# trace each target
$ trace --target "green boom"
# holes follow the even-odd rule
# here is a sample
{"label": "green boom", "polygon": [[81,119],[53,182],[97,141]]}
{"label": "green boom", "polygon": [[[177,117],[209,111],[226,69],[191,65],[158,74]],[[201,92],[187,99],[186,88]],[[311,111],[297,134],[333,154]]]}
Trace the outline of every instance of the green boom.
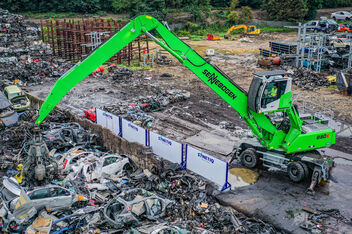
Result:
{"label": "green boom", "polygon": [[[229,78],[215,66],[210,64],[205,60],[191,48],[166,28],[159,21],[152,17],[147,15],[140,15],[127,24],[108,40],[95,50],[84,60],[78,63],[63,75],[56,83],[40,109],[38,118],[35,124],[40,124],[67,93],[75,86],[95,70],[99,66],[105,62],[129,43],[141,35],[146,34],[154,40],[158,44],[177,58],[179,62],[188,68],[216,93],[235,109],[248,125],[261,144],[269,149],[274,149],[281,148],[287,153],[305,151],[308,146],[302,147],[301,143],[297,146],[295,142],[301,135],[301,121],[294,112],[293,108],[287,112],[291,122],[291,128],[288,134],[284,133],[282,130],[278,130],[264,114],[255,112],[248,109],[247,102],[247,93]],[[160,41],[148,32],[155,29],[164,40]],[[322,144],[317,144],[309,149],[322,148]],[[300,142],[305,140],[301,138]]]}

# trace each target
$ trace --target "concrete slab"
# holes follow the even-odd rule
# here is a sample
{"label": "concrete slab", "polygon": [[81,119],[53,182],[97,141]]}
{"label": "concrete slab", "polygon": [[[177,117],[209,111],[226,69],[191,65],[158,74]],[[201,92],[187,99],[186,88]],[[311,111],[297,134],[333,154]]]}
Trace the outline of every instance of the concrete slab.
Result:
{"label": "concrete slab", "polygon": [[[311,196],[305,193],[305,191],[309,184],[309,182],[299,184],[291,182],[285,174],[264,171],[260,171],[261,175],[257,183],[253,185],[235,188],[229,192],[223,193],[217,196],[220,202],[227,204],[251,216],[256,216],[284,230],[294,233],[307,233],[300,226],[307,214],[301,210],[304,206],[309,206],[314,209],[321,210],[338,209],[344,217],[351,220],[352,214],[352,165],[337,165],[332,171],[332,179],[327,185],[317,188],[316,196]],[[351,233],[352,225],[341,222],[335,226],[336,233]]]}
{"label": "concrete slab", "polygon": [[226,131],[221,131],[220,129],[218,130],[207,131],[203,130],[201,131],[195,135],[187,138],[185,141],[187,143],[203,149],[205,149],[209,151],[214,151],[223,155],[227,155],[231,153],[233,149],[234,143],[234,142],[239,141],[239,138],[232,136],[228,134],[230,132]]}

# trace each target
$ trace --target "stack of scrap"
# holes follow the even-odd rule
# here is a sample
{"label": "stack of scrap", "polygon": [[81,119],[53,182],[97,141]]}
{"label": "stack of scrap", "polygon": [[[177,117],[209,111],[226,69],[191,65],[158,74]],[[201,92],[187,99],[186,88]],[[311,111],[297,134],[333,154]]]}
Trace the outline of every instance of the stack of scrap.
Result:
{"label": "stack of scrap", "polygon": [[277,42],[270,41],[269,44],[270,50],[260,48],[260,55],[266,57],[276,57],[285,54],[295,54],[296,52],[297,47],[298,46],[285,43]]}
{"label": "stack of scrap", "polygon": [[292,76],[293,80],[293,83],[299,87],[300,88],[306,90],[311,90],[311,91],[315,90],[320,87],[327,87],[330,85],[329,81],[326,76],[323,75],[309,70],[304,68],[299,68],[301,69],[295,69]]}
{"label": "stack of scrap", "polygon": [[0,9],[0,81],[6,79],[10,81],[20,80],[24,83],[37,83],[47,77],[58,77],[62,75],[64,71],[68,70],[73,65],[62,60],[56,60],[51,58],[52,52],[50,45],[43,43],[40,36],[41,32],[36,23],[31,22],[24,20],[22,16],[10,13],[6,10]]}
{"label": "stack of scrap", "polygon": [[281,54],[292,54],[296,53],[296,50],[297,46],[295,45],[291,45],[286,43],[276,42],[271,41],[270,40],[269,45],[271,49],[271,50],[277,52]]}
{"label": "stack of scrap", "polygon": [[12,61],[23,60],[27,60],[30,58],[35,58],[47,56],[51,56],[51,51],[50,46],[41,42],[40,37],[40,30],[37,24],[32,22],[27,21],[22,18],[22,16],[14,14],[10,14],[7,10],[0,9],[0,32],[1,30],[0,39],[0,63],[7,63]]}
{"label": "stack of scrap", "polygon": [[[48,118],[46,124],[32,130],[29,123],[8,128],[18,136],[15,142],[10,141],[0,145],[4,147],[4,152],[13,155],[11,151],[18,156],[18,161],[22,162],[24,158],[33,158],[30,152],[38,152],[42,150],[49,153],[57,161],[60,177],[48,180],[45,184],[39,186],[34,183],[35,177],[28,178],[25,174],[25,165],[21,170],[19,166],[16,171],[0,171],[4,175],[10,177],[1,176],[0,187],[0,217],[1,222],[0,233],[133,233],[271,233],[279,233],[273,226],[258,219],[248,217],[218,203],[216,197],[217,192],[215,187],[198,176],[181,169],[178,164],[170,164],[166,161],[151,170],[139,168],[128,155],[111,154],[107,152],[96,142],[82,145],[66,139],[73,144],[58,148],[58,144],[48,144],[40,143],[40,133],[44,140],[55,140],[59,134],[66,138],[68,133],[58,134],[52,130],[63,127],[67,121],[64,113],[54,111],[53,115]],[[36,165],[31,166],[37,175],[43,170],[37,170],[42,164],[36,159]],[[65,127],[77,128],[79,124],[74,122]],[[30,149],[36,148],[37,150],[21,150],[24,145],[29,145]],[[54,119],[60,123],[50,122]],[[44,155],[36,155],[40,159]],[[47,166],[44,170],[51,171]]]}

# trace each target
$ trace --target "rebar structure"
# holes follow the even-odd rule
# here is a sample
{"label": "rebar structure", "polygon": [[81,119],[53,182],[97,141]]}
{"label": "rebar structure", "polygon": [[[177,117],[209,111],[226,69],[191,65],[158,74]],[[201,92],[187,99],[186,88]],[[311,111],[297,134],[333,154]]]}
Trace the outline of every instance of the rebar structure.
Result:
{"label": "rebar structure", "polygon": [[[104,41],[120,29],[123,25],[116,20],[112,19],[107,19],[87,18],[89,19],[73,20],[51,20],[41,21],[41,34],[43,42],[50,44],[54,55],[75,62],[77,62],[83,59],[88,55]],[[126,63],[130,65],[132,60],[137,60],[141,62],[143,61],[143,53],[149,54],[149,48],[148,41],[146,36],[140,36],[119,52],[108,61],[118,64]]]}

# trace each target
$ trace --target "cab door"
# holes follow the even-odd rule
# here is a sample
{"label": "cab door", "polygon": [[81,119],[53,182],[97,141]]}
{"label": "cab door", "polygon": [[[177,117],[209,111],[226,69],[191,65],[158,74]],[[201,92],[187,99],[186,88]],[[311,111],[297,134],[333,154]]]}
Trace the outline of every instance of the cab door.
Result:
{"label": "cab door", "polygon": [[253,26],[249,26],[248,29],[248,33],[254,33],[255,31],[255,27]]}

